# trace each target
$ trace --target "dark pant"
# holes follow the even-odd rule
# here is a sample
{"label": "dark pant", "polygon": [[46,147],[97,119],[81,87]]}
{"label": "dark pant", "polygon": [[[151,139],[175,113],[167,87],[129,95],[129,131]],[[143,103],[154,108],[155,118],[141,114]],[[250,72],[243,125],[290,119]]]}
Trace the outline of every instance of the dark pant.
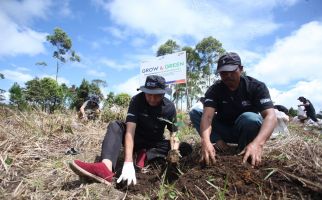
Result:
{"label": "dark pant", "polygon": [[[126,130],[126,123],[119,121],[113,121],[109,123],[102,145],[101,159],[107,159],[111,160],[114,168],[115,168],[117,160],[119,156],[120,150],[124,141],[125,134]],[[171,148],[169,140],[153,141],[148,141],[141,137],[135,134],[134,143],[134,153],[143,149],[146,149],[147,153],[147,160],[151,160],[155,158],[161,157],[165,157]],[[190,154],[192,151],[192,146],[186,143],[180,143],[179,150],[181,155],[184,156]]]}
{"label": "dark pant", "polygon": [[315,122],[319,121],[317,120],[315,111],[310,111],[312,112],[306,112],[308,118],[312,119],[314,122]]}
{"label": "dark pant", "polygon": [[[233,143],[238,144],[238,151],[242,151],[249,143],[253,141],[258,134],[262,124],[263,119],[260,115],[252,112],[245,112],[238,117],[235,121],[233,125],[229,125],[225,124],[220,121],[215,117],[212,123],[212,131],[210,137],[211,142],[215,143],[220,139],[227,143]],[[192,121],[193,125],[197,130],[200,135],[200,124],[202,113],[202,111],[198,110],[191,110],[189,113],[191,121]]]}

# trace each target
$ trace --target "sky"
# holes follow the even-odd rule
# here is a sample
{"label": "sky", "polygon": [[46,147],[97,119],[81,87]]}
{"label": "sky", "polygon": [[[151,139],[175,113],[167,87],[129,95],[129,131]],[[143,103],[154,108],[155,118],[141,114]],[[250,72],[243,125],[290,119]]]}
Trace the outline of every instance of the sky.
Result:
{"label": "sky", "polygon": [[[107,87],[101,89],[105,95],[110,92],[119,93],[124,92],[132,95],[136,94],[139,86],[139,76],[140,62],[153,59],[159,46],[169,39],[175,40],[181,47],[186,46],[193,47],[204,38],[211,36],[220,41],[226,51],[237,52],[240,56],[245,69],[248,75],[266,83],[275,104],[281,104],[287,107],[297,108],[299,95],[309,99],[318,111],[322,110],[322,0],[316,0],[171,0],[43,0],[0,0],[0,72],[6,77],[0,81],[0,88],[8,91],[15,81],[23,87],[25,82],[34,78],[50,77],[55,78],[56,70],[56,62],[52,55],[54,49],[52,45],[46,41],[46,35],[51,34],[56,27],[62,28],[72,40],[74,49],[81,57],[81,63],[67,62],[61,66],[58,76],[58,82],[79,86],[83,79],[89,80],[100,79],[107,82]],[[43,60],[48,66],[35,65]],[[6,91],[5,96],[10,96]]]}

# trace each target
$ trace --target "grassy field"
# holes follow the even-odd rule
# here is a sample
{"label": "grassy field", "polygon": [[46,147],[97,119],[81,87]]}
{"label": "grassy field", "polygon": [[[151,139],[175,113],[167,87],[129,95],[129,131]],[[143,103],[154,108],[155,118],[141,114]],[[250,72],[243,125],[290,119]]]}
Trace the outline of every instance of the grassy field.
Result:
{"label": "grassy field", "polygon": [[[199,164],[199,138],[188,124],[187,116],[183,117],[184,125],[180,131],[180,138],[192,144],[194,148],[192,155],[182,159],[179,166],[174,169],[162,162],[157,165],[153,165],[147,173],[137,173],[138,185],[130,187],[119,185],[106,186],[98,183],[89,183],[81,179],[69,169],[68,163],[75,159],[92,162],[100,155],[101,143],[105,133],[107,124],[99,121],[85,123],[78,120],[75,113],[64,113],[48,114],[36,111],[25,113],[12,110],[4,107],[0,107],[0,199],[322,199],[322,138],[321,130],[310,128],[304,129],[301,124],[289,124],[290,135],[282,136],[268,142],[265,148],[263,163],[260,167],[254,169],[247,165],[240,165],[241,157],[228,153],[218,155],[216,166],[202,168]],[[66,154],[66,150],[74,148],[80,152],[76,155]],[[121,172],[118,167],[117,173]]]}

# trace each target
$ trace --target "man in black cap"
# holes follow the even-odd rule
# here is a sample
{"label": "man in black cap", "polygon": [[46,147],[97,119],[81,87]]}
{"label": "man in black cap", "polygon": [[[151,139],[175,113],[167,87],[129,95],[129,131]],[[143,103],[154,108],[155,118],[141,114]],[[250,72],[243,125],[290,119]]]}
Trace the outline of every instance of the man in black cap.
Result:
{"label": "man in black cap", "polygon": [[85,120],[95,119],[99,117],[100,110],[99,107],[99,102],[100,104],[99,98],[98,96],[94,94],[95,95],[91,95],[87,98],[89,99],[85,101],[80,108],[78,115],[79,118]]}
{"label": "man in black cap", "polygon": [[[134,96],[131,100],[126,119],[126,123],[119,121],[114,121],[109,123],[105,137],[102,146],[101,158],[103,162],[93,163],[87,163],[77,160],[73,161],[70,165],[71,169],[78,175],[93,179],[102,183],[110,184],[114,175],[113,171],[115,168],[116,164],[122,144],[124,144],[124,163],[122,172],[117,182],[126,181],[129,186],[131,183],[136,184],[136,179],[135,170],[133,162],[133,152],[137,153],[136,162],[136,167],[143,168],[146,160],[151,160],[160,157],[165,157],[171,149],[178,152],[183,156],[192,151],[191,146],[186,143],[179,144],[178,140],[175,136],[177,128],[174,124],[176,121],[176,110],[174,104],[168,99],[163,96],[169,88],[166,87],[165,79],[162,76],[152,75],[146,78],[145,85],[139,88],[142,92]],[[165,125],[170,132],[170,140],[165,140],[164,135],[164,131]]]}
{"label": "man in black cap", "polygon": [[233,143],[238,144],[238,153],[243,156],[243,163],[245,163],[248,159],[253,167],[260,164],[264,145],[271,135],[273,131],[277,121],[272,102],[269,92],[265,84],[251,77],[242,75],[243,67],[238,53],[229,52],[221,56],[218,61],[217,67],[217,71],[222,79],[217,81],[206,91],[205,95],[204,108],[201,120],[200,130],[202,150],[201,160],[207,165],[215,163],[215,159],[216,149],[220,151],[225,151],[228,147],[226,143]]}
{"label": "man in black cap", "polygon": [[317,122],[318,121],[316,117],[316,114],[315,109],[313,105],[310,101],[311,100],[309,100],[302,96],[301,95],[298,99],[298,100],[303,103],[298,105],[299,106],[304,106],[304,111],[306,111],[306,113],[307,117],[311,119],[315,122]]}

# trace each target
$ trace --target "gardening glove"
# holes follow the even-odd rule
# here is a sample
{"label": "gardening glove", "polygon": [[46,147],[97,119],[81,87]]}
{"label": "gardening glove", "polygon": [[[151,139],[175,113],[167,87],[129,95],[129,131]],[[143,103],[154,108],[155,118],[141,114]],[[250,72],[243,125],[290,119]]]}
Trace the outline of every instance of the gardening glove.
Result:
{"label": "gardening glove", "polygon": [[133,180],[133,185],[137,184],[136,183],[136,178],[135,171],[134,167],[133,162],[124,162],[124,163],[121,175],[120,176],[117,181],[117,183],[120,183],[122,181],[126,181],[127,179],[127,185],[130,185],[132,182]]}

